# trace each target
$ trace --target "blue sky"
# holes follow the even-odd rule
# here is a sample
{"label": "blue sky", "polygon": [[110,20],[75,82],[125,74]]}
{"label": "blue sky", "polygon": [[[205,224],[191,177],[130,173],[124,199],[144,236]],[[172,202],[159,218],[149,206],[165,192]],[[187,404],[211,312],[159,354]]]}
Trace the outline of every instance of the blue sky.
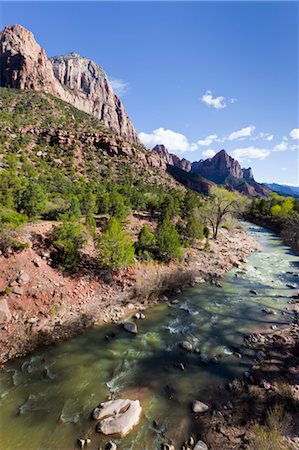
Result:
{"label": "blue sky", "polygon": [[244,167],[251,166],[258,181],[298,184],[298,2],[276,2],[98,2],[2,2],[0,12],[1,26],[19,23],[32,31],[36,39],[49,56],[75,51],[101,65],[111,79],[144,143],[150,147],[158,143],[165,143],[170,150],[193,161],[209,156],[223,148],[239,159]]}

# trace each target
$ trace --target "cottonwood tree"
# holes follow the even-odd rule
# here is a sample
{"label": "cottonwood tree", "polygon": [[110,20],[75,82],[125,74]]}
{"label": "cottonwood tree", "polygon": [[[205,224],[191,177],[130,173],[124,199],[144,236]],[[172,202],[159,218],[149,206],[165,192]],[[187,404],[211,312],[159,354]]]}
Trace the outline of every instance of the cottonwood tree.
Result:
{"label": "cottonwood tree", "polygon": [[226,218],[231,215],[235,215],[243,211],[246,205],[246,197],[236,193],[237,192],[231,192],[223,188],[215,187],[210,188],[210,197],[206,203],[201,207],[201,213],[205,222],[211,226],[212,230],[212,235],[213,239],[217,239],[218,232],[219,228]]}

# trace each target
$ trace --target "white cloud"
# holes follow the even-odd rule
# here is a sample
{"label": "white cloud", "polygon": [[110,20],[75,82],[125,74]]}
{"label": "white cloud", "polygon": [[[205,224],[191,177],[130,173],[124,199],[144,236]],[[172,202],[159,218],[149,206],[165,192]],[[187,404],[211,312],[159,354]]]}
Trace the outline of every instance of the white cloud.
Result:
{"label": "white cloud", "polygon": [[156,145],[160,144],[164,144],[167,149],[172,152],[182,153],[188,151],[194,151],[198,148],[197,144],[193,143],[189,143],[187,137],[180,133],[170,130],[171,129],[157,128],[151,133],[147,133],[141,132],[138,136],[141,142],[148,148],[152,148]]}
{"label": "white cloud", "polygon": [[235,158],[241,162],[244,161],[248,161],[252,159],[257,159],[262,160],[266,158],[270,155],[270,151],[267,149],[263,149],[250,146],[251,147],[241,148],[235,149],[232,153],[234,157]]}
{"label": "white cloud", "polygon": [[284,167],[280,169],[283,171],[286,171],[288,169]]}
{"label": "white cloud", "polygon": [[251,136],[256,127],[252,125],[251,126],[245,127],[239,130],[233,132],[226,138],[230,141]]}
{"label": "white cloud", "polygon": [[261,132],[260,132],[258,137],[255,138],[255,140],[260,138],[265,140],[268,141],[272,141],[274,136],[269,133]]}
{"label": "white cloud", "polygon": [[292,139],[299,139],[299,128],[296,128],[292,130],[291,131],[289,134]]}
{"label": "white cloud", "polygon": [[211,157],[215,156],[216,152],[212,149],[208,149],[202,152],[202,156],[208,158],[213,158]]}
{"label": "white cloud", "polygon": [[213,97],[212,92],[209,90],[208,90],[202,95],[201,100],[201,101],[209,106],[211,106],[216,109],[222,109],[226,107],[226,100],[224,96]]}
{"label": "white cloud", "polygon": [[197,143],[200,146],[208,146],[213,142],[218,140],[218,136],[215,134],[207,136],[205,139],[201,140],[198,140]]}
{"label": "white cloud", "polygon": [[286,139],[283,139],[281,143],[274,146],[273,151],[276,152],[280,152],[287,151],[289,148],[288,143]]}
{"label": "white cloud", "polygon": [[128,91],[129,84],[123,80],[119,79],[111,79],[110,82],[111,85],[115,94],[121,97],[122,96]]}

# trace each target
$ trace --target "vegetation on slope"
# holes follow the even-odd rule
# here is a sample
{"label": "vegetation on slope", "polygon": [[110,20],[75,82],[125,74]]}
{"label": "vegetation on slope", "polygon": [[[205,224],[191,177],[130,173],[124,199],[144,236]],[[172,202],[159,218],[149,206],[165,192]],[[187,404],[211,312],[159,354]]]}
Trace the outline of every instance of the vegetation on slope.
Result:
{"label": "vegetation on slope", "polygon": [[250,220],[254,221],[262,225],[270,227],[281,234],[282,238],[297,251],[299,248],[299,200],[291,197],[280,196],[276,193],[272,193],[268,199],[255,199],[253,200],[246,217]]}
{"label": "vegetation on slope", "polygon": [[[159,167],[151,166],[147,160],[149,153],[143,147],[129,144],[102,128],[97,120],[48,94],[31,91],[17,91],[10,89],[0,89],[1,112],[0,117],[0,215],[2,222],[7,211],[11,216],[9,228],[16,228],[15,217],[25,217],[31,220],[41,219],[59,222],[50,236],[60,267],[71,271],[78,265],[82,248],[88,240],[92,240],[97,252],[99,265],[113,271],[121,269],[133,263],[135,257],[141,260],[157,259],[163,261],[181,258],[183,247],[195,245],[196,241],[208,236],[207,224],[213,228],[213,239],[217,238],[218,230],[225,219],[236,211],[236,206],[241,204],[241,196],[213,186],[211,200],[180,187]],[[155,230],[141,229],[137,242],[125,231],[127,218],[132,211],[144,212],[156,222]]]}

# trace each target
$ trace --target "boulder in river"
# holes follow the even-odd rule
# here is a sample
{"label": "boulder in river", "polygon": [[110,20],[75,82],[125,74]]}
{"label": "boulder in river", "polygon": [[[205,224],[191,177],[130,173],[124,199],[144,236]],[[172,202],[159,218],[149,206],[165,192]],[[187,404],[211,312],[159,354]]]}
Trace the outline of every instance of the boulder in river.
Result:
{"label": "boulder in river", "polygon": [[207,411],[209,408],[209,406],[202,402],[198,400],[194,400],[192,404],[192,409],[194,413],[201,413]]}
{"label": "boulder in river", "polygon": [[253,289],[252,289],[248,291],[250,292],[249,293],[256,295],[257,295],[257,291]]}
{"label": "boulder in river", "polygon": [[269,315],[276,315],[276,313],[273,309],[267,308],[263,308],[262,311],[263,312]]}
{"label": "boulder in river", "polygon": [[142,408],[141,408],[139,400],[118,399],[102,403],[94,410],[92,415],[94,419],[100,421],[97,426],[96,431],[103,434],[108,435],[114,434],[119,435],[122,437],[126,436],[134,426],[138,424]]}
{"label": "boulder in river", "polygon": [[183,342],[179,342],[181,343],[179,344],[181,348],[189,352],[191,352],[193,349],[192,343],[191,345],[188,341],[181,341]]}
{"label": "boulder in river", "polygon": [[129,332],[133,334],[137,334],[138,330],[136,323],[130,322],[124,322],[122,325],[125,331]]}
{"label": "boulder in river", "polygon": [[296,289],[297,288],[296,284],[290,283],[286,284],[287,287],[291,289]]}
{"label": "boulder in river", "polygon": [[199,440],[196,444],[193,450],[208,450],[208,447],[207,446],[203,441]]}

